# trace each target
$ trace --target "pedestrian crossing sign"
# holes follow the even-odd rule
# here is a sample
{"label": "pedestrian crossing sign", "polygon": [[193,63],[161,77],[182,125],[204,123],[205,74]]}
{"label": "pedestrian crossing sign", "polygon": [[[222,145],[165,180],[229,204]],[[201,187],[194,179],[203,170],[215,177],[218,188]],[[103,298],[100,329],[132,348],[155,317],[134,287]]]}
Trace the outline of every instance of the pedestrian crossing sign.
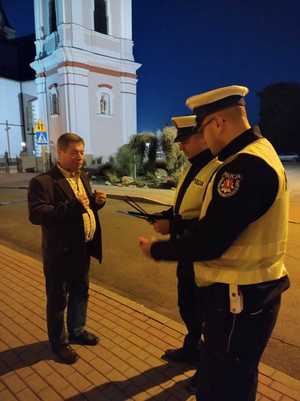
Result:
{"label": "pedestrian crossing sign", "polygon": [[36,145],[48,145],[49,141],[48,140],[48,135],[46,127],[42,120],[38,120],[35,125],[34,127],[35,137],[35,141]]}
{"label": "pedestrian crossing sign", "polygon": [[44,131],[45,132],[35,132],[35,135],[36,141],[35,141],[37,145],[48,145],[48,133]]}

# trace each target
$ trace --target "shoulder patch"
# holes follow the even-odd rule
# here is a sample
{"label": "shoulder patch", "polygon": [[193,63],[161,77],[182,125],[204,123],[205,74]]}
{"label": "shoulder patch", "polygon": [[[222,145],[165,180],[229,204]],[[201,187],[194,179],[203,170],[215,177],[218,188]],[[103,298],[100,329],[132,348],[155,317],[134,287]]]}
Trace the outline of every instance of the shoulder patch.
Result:
{"label": "shoulder patch", "polygon": [[217,190],[219,195],[226,198],[226,197],[230,197],[235,195],[238,191],[240,187],[240,184],[242,177],[240,174],[234,174],[226,172],[224,172],[219,181],[217,185]]}

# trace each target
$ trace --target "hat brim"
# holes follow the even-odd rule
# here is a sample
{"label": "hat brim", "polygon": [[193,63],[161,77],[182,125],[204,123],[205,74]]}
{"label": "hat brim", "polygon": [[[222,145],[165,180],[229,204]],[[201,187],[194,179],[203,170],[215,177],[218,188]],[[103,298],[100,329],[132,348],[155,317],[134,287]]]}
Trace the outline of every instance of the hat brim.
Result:
{"label": "hat brim", "polygon": [[181,142],[185,140],[194,134],[195,132],[196,125],[192,127],[178,128],[177,131],[177,135],[175,138],[174,142]]}
{"label": "hat brim", "polygon": [[200,126],[205,118],[207,116],[215,112],[238,105],[243,106],[246,104],[244,98],[238,95],[234,95],[228,97],[209,104],[200,106],[195,108],[194,112],[196,115],[196,121],[198,126]]}

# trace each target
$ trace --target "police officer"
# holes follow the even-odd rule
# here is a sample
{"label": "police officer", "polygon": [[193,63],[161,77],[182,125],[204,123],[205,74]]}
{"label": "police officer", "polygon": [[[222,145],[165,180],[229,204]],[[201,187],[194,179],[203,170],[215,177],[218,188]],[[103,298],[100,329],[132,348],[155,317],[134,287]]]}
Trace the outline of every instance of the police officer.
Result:
{"label": "police officer", "polygon": [[244,96],[249,92],[246,87],[235,85],[214,90],[189,98],[187,104],[197,116],[197,125],[202,132],[211,151],[223,164],[216,169],[206,188],[199,221],[189,226],[189,231],[179,239],[152,242],[141,236],[140,245],[144,253],[158,260],[178,260],[184,255],[189,255],[190,260],[197,261],[194,265],[196,282],[206,282],[205,309],[205,351],[199,368],[197,396],[197,400],[206,401],[255,401],[256,393],[259,361],[270,337],[278,316],[282,294],[290,285],[283,259],[287,241],[288,211],[288,196],[284,169],[273,147],[265,138],[257,136],[251,128],[247,118]]}
{"label": "police officer", "polygon": [[[176,191],[174,206],[163,212],[165,219],[157,220],[154,224],[154,229],[161,234],[170,234],[172,238],[176,239],[183,235],[185,226],[193,219],[198,219],[204,192],[205,183],[217,162],[213,157],[206,143],[202,134],[197,131],[196,126],[196,115],[175,117],[171,119],[177,130],[177,135],[174,141],[179,143],[180,148],[189,160],[189,165],[180,178]],[[201,296],[195,283],[194,274],[193,263],[183,258],[177,263],[177,280],[178,304],[181,317],[187,328],[187,334],[184,339],[183,346],[178,349],[168,349],[162,357],[167,360],[197,364],[200,356],[198,348],[202,332],[202,326],[203,318],[198,301]]]}

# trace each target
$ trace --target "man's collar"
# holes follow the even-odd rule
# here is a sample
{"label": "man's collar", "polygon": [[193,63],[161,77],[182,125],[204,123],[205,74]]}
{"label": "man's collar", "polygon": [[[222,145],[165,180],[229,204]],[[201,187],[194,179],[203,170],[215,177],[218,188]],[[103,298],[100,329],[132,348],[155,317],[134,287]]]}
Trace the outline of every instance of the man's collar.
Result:
{"label": "man's collar", "polygon": [[223,161],[232,155],[238,152],[246,146],[251,143],[258,139],[258,136],[254,133],[252,127],[244,132],[234,139],[221,150],[218,155],[218,160]]}
{"label": "man's collar", "polygon": [[189,162],[193,165],[204,163],[210,161],[213,157],[209,149],[205,149],[205,150],[201,152],[195,156],[189,159]]}
{"label": "man's collar", "polygon": [[80,175],[80,171],[78,172],[71,172],[63,168],[59,163],[60,162],[57,162],[57,166],[58,168],[61,172],[65,178],[72,178],[79,177]]}

